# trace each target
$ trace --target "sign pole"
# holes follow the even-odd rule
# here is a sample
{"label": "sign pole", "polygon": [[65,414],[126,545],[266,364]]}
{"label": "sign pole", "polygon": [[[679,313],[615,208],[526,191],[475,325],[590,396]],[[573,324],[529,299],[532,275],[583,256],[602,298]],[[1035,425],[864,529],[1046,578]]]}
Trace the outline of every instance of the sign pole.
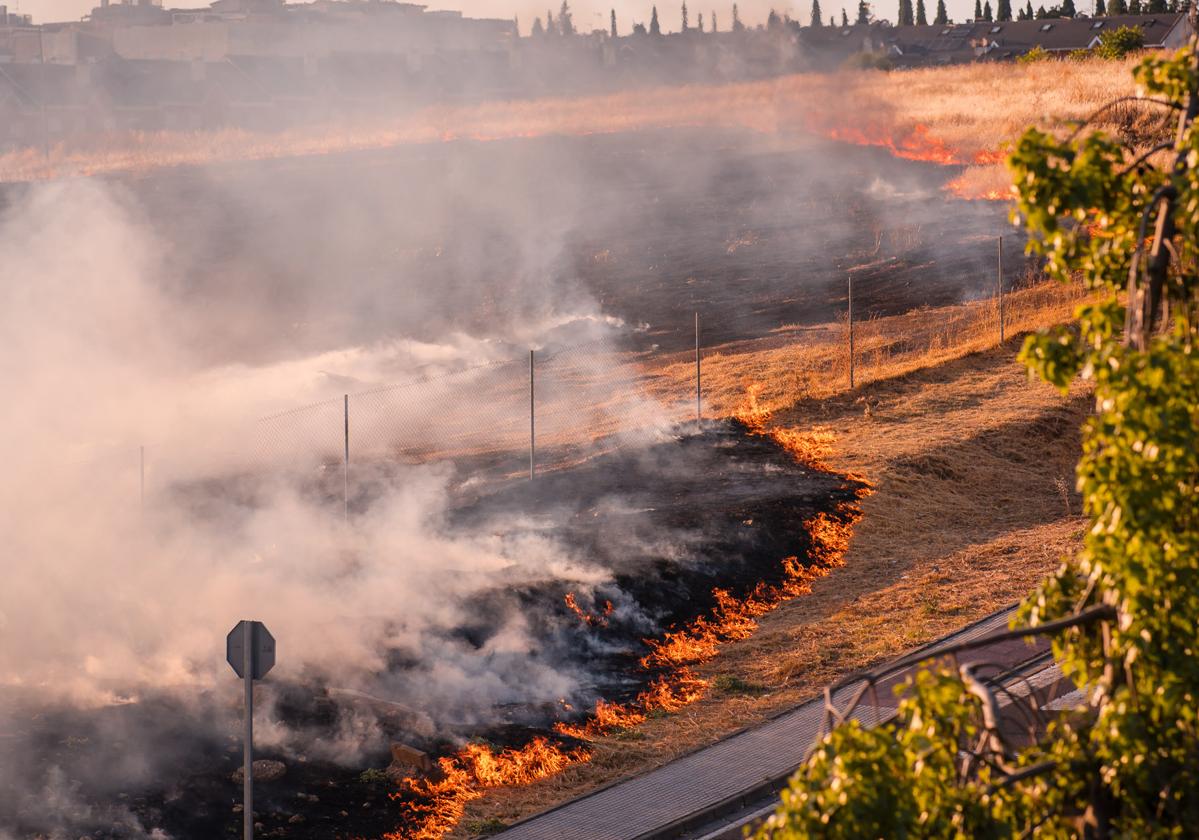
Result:
{"label": "sign pole", "polygon": [[253,814],[253,696],[252,688],[255,669],[254,654],[254,622],[243,622],[245,629],[243,636],[243,656],[245,700],[245,725],[244,740],[243,825],[244,840],[253,840],[254,823]]}
{"label": "sign pole", "polygon": [[244,840],[253,840],[254,819],[253,804],[253,681],[264,677],[274,667],[276,648],[275,639],[261,621],[242,620],[226,636],[226,659],[239,678],[244,678],[245,711],[243,757],[243,826]]}

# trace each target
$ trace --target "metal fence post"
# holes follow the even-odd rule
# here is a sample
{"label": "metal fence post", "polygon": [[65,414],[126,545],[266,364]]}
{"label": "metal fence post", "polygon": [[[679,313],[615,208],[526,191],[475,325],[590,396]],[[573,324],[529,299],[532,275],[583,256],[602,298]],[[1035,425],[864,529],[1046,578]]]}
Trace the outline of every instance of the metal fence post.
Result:
{"label": "metal fence post", "polygon": [[849,275],[847,281],[847,298],[849,361],[849,388],[852,390],[855,384],[855,349],[854,332],[853,309],[852,286],[852,275]]}
{"label": "metal fence post", "polygon": [[695,314],[695,389],[697,429],[700,427],[702,419],[701,384],[701,368],[700,345],[699,320],[698,311]]}
{"label": "metal fence post", "polygon": [[344,450],[343,473],[344,484],[343,491],[343,516],[348,523],[348,481],[349,459],[349,425],[348,402],[348,393],[344,397]]}
{"label": "metal fence post", "polygon": [[1003,265],[1003,236],[998,236],[997,271],[998,303],[999,332],[1000,344],[1004,344],[1005,338],[1004,288]]}
{"label": "metal fence post", "polygon": [[535,351],[530,348],[529,355],[529,431],[530,435],[529,444],[529,479],[533,480],[535,476],[535,359]]}

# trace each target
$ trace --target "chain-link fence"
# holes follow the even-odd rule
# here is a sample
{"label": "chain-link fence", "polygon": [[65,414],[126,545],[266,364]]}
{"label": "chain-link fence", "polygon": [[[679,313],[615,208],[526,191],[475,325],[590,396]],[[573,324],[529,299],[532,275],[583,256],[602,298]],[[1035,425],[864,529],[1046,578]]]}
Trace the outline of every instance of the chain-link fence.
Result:
{"label": "chain-link fence", "polygon": [[642,440],[702,415],[709,418],[736,414],[751,398],[756,409],[768,411],[806,397],[823,397],[848,388],[868,389],[872,383],[926,365],[999,344],[1002,337],[1066,319],[1083,292],[1027,276],[1004,294],[937,308],[923,307],[897,315],[861,319],[850,313],[848,283],[845,317],[833,323],[787,327],[712,348],[702,347],[702,319],[696,318],[696,351],[619,351],[606,342],[533,351],[515,350],[506,358],[355,393],[265,417],[257,424],[258,451],[268,463],[291,467],[345,464],[383,459],[410,463],[451,460],[482,478],[517,477],[568,465],[631,440]]}

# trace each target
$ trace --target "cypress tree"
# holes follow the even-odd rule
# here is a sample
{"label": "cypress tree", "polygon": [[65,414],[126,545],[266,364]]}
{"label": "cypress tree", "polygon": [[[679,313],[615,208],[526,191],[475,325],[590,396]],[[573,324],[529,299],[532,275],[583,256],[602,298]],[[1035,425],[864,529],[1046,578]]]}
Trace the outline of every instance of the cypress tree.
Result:
{"label": "cypress tree", "polygon": [[612,9],[610,13],[610,33],[612,38],[618,38],[617,29],[617,23],[614,9]]}
{"label": "cypress tree", "polygon": [[1109,15],[1124,15],[1128,13],[1128,9],[1126,0],[1111,0],[1109,11]]}
{"label": "cypress tree", "polygon": [[732,31],[736,32],[740,32],[744,30],[744,26],[739,17],[739,11],[736,3],[734,3],[732,9]]}
{"label": "cypress tree", "polygon": [[869,24],[871,15],[870,5],[866,0],[859,0],[856,24]]}
{"label": "cypress tree", "polygon": [[1074,17],[1076,13],[1076,9],[1073,0],[1063,0],[1060,9],[1060,16],[1065,17]]}
{"label": "cypress tree", "polygon": [[697,28],[698,32],[703,33],[704,31],[704,17],[702,12],[697,15]]}
{"label": "cypress tree", "polygon": [[841,11],[842,17],[842,26],[845,27],[849,26],[849,22],[844,6]]}
{"label": "cypress tree", "polygon": [[990,0],[986,0],[983,9],[983,13],[982,20],[989,22],[993,22],[993,12],[990,4]]}
{"label": "cypress tree", "polygon": [[1095,9],[1094,13],[1096,17],[1101,17],[1106,15],[1106,9],[1104,0],[1096,0]]}
{"label": "cypress tree", "polygon": [[1027,0],[1025,10],[1025,20],[1032,20],[1034,17],[1034,13],[1031,4],[1031,0]]}
{"label": "cypress tree", "polygon": [[548,36],[556,34],[556,26],[551,11],[547,10],[545,33]]}
{"label": "cypress tree", "polygon": [[819,0],[812,0],[812,3],[810,17],[810,25],[817,28],[822,26],[822,12]]}
{"label": "cypress tree", "polygon": [[996,20],[1001,22],[1006,21],[1011,21],[1012,17],[1011,0],[998,0],[996,14]]}
{"label": "cypress tree", "polygon": [[948,18],[944,0],[938,0],[936,13],[933,24],[942,26],[948,24]]}
{"label": "cypress tree", "polygon": [[575,33],[572,17],[567,0],[563,0],[560,10],[558,26],[561,34],[564,36],[569,36]]}
{"label": "cypress tree", "polygon": [[652,11],[649,32],[650,35],[660,35],[661,33],[658,15],[656,5],[652,7]]}
{"label": "cypress tree", "polygon": [[681,9],[681,32],[686,33],[689,29],[689,23],[687,6],[685,0],[683,1]]}
{"label": "cypress tree", "polygon": [[718,32],[718,22],[716,14],[713,10],[710,14],[711,26],[711,32],[714,33]]}
{"label": "cypress tree", "polygon": [[767,24],[767,28],[770,30],[777,30],[782,24],[781,20],[774,9],[771,9],[768,15]]}
{"label": "cypress tree", "polygon": [[1147,10],[1149,14],[1166,14],[1169,10],[1165,0],[1150,0]]}
{"label": "cypress tree", "polygon": [[531,30],[531,36],[536,37],[544,35],[544,29],[540,17],[536,17]]}
{"label": "cypress tree", "polygon": [[915,14],[915,24],[919,26],[924,26],[928,25],[924,0],[917,0]]}
{"label": "cypress tree", "polygon": [[1139,15],[1143,14],[1143,10],[1141,0],[1130,0],[1128,9],[1128,13],[1132,15]]}
{"label": "cypress tree", "polygon": [[913,9],[911,0],[900,0],[899,7],[899,25],[910,26],[914,24]]}
{"label": "cypress tree", "polygon": [[981,4],[980,0],[975,0],[973,20],[978,21],[982,19],[982,11]]}

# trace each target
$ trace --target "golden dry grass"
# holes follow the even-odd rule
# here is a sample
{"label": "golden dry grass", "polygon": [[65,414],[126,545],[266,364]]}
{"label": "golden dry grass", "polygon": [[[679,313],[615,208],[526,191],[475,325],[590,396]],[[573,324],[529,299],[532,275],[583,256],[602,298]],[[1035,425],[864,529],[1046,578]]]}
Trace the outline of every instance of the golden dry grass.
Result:
{"label": "golden dry grass", "polygon": [[[197,132],[128,132],[42,149],[29,148],[0,155],[0,181],[18,181],[228,161],[266,159],[378,149],[451,139],[493,140],[557,134],[576,135],[683,126],[744,128],[770,135],[815,134],[880,145],[897,144],[906,155],[967,163],[1002,146],[1030,123],[1059,125],[1087,115],[1102,101],[1131,92],[1130,62],[1091,61],[1021,65],[993,63],[884,73],[874,71],[794,75],[770,80],[705,87],[692,86],[646,89],[607,95],[485,103],[480,105],[424,108],[404,115],[383,115],[273,132],[232,129]],[[1111,114],[1108,126],[1139,119],[1137,110]]]}
{"label": "golden dry grass", "polygon": [[[801,401],[819,400],[848,388],[848,327],[845,321],[808,327],[783,327],[765,339],[737,343],[706,352],[703,357],[704,403],[710,414],[729,417],[744,404],[748,390],[755,388],[757,403],[769,412]],[[999,338],[998,301],[992,297],[953,306],[921,308],[901,315],[873,319],[855,324],[855,385],[864,386],[995,346]],[[1007,336],[1035,330],[1068,320],[1084,295],[1081,287],[1041,281],[1007,294],[1003,303]],[[669,394],[685,393],[694,376],[693,360],[682,357],[652,372],[647,390],[665,400]],[[872,392],[866,386],[859,397],[869,402]]]}
{"label": "golden dry grass", "polygon": [[[823,352],[819,347],[771,346],[771,339],[717,355],[708,367],[727,366],[717,383],[720,405],[731,405],[745,381],[764,382],[763,401],[773,404],[772,427],[816,440],[829,467],[861,475],[873,485],[842,567],[814,583],[810,594],[787,602],[761,619],[757,634],[725,646],[700,672],[710,680],[725,674],[759,690],[750,692],[713,690],[681,711],[597,740],[593,759],[533,785],[492,791],[471,806],[455,836],[466,836],[489,820],[512,821],[624,776],[652,768],[815,695],[822,686],[850,672],[887,659],[1020,599],[1080,543],[1085,524],[1071,488],[1088,394],[1079,388],[1064,398],[1044,384],[1033,384],[1013,357],[1018,337],[997,348],[981,303],[939,311],[920,311],[876,323],[878,345],[906,334],[910,349],[886,354],[861,387],[849,392],[833,381],[795,390],[785,372],[796,364],[797,353],[809,362]],[[1063,319],[1079,293],[1059,287],[1033,286],[1013,299],[1013,317],[1026,329]],[[948,344],[928,346],[935,336],[953,323]]]}

